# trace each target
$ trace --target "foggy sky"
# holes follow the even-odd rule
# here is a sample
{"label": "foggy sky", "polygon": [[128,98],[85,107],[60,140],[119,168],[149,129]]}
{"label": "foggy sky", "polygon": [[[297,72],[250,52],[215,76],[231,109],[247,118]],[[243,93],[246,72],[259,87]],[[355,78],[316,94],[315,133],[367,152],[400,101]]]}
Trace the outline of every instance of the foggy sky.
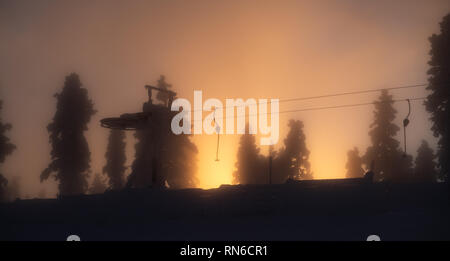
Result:
{"label": "foggy sky", "polygon": [[[22,196],[35,196],[45,186],[50,194],[54,194],[56,187],[52,181],[39,184],[39,175],[50,161],[47,127],[55,112],[55,100],[52,95],[61,90],[65,76],[71,72],[78,72],[94,103],[97,113],[90,122],[87,136],[92,156],[92,173],[100,172],[105,162],[104,157],[108,131],[99,126],[99,120],[104,117],[117,116],[126,112],[139,112],[147,98],[144,84],[155,84],[160,74],[164,74],[180,96],[193,101],[193,90],[202,90],[205,98],[216,98],[223,101],[227,98],[290,98],[404,85],[425,83],[429,48],[428,37],[439,30],[439,23],[443,16],[450,11],[450,1],[180,1],[43,1],[0,1],[0,98],[5,102],[1,118],[14,126],[9,136],[18,148],[2,167],[6,177],[21,176]],[[282,146],[288,120],[292,118],[304,120],[307,145],[311,152],[312,169],[316,178],[344,177],[346,152],[356,145],[363,153],[369,144],[368,131],[372,118],[372,106],[353,108],[285,114],[280,114],[280,140],[277,147]],[[216,136],[194,137],[199,149],[199,178],[201,187],[216,187],[223,183],[230,183],[239,135],[221,137],[220,162],[214,162]],[[414,155],[421,140],[426,139],[435,145],[427,115],[421,102],[414,102],[408,128],[408,152]],[[378,93],[280,104],[280,111],[284,110],[374,101]],[[426,96],[424,88],[392,92],[395,99]],[[132,133],[127,133],[127,164],[130,165],[134,154]],[[397,125],[401,126],[401,122],[407,111],[407,103],[398,103]]]}

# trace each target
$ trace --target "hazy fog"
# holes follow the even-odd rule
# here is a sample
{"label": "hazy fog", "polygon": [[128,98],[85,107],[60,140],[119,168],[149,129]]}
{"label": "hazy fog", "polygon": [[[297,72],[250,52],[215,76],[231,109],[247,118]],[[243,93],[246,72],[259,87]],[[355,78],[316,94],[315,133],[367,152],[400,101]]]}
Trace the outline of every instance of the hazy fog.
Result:
{"label": "hazy fog", "polygon": [[[438,31],[440,19],[450,11],[449,1],[158,1],[10,1],[0,0],[0,99],[4,100],[3,119],[14,126],[9,135],[18,149],[6,161],[3,172],[8,177],[21,176],[22,196],[36,196],[45,185],[50,196],[56,191],[53,182],[39,183],[39,176],[50,160],[47,127],[55,111],[55,100],[52,95],[61,89],[65,75],[71,72],[78,72],[98,111],[92,121],[86,134],[90,143],[93,173],[100,172],[103,166],[108,131],[99,126],[99,119],[127,112],[139,112],[147,96],[143,85],[156,82],[160,74],[164,74],[181,97],[193,100],[193,90],[202,90],[205,98],[217,98],[223,101],[227,98],[289,98],[403,85],[425,83],[429,48],[428,37]],[[297,113],[280,114],[280,147],[285,136],[287,119],[293,118],[304,120],[308,147],[311,151],[311,164],[316,178],[343,177],[347,150],[356,145],[363,153],[369,142],[367,134],[372,117],[372,106]],[[234,165],[238,135],[221,137],[220,162],[214,162],[216,136],[194,137],[199,150],[199,185],[205,188],[231,182],[231,175]],[[413,102],[408,133],[409,152],[414,154],[423,137],[434,144],[427,115],[421,102]],[[346,97],[280,104],[280,111],[303,108],[373,101],[379,94],[369,94]],[[420,97],[427,94],[423,88],[392,92],[395,99]],[[407,103],[398,103],[398,126],[407,112]],[[134,155],[132,133],[128,133],[128,163]]]}

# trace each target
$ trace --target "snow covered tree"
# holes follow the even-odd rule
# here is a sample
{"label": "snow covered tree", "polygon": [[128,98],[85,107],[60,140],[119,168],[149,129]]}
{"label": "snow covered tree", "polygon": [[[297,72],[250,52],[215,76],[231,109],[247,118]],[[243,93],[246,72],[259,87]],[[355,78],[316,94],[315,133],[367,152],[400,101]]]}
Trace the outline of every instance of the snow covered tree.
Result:
{"label": "snow covered tree", "polygon": [[437,152],[438,160],[438,166],[440,170],[440,178],[448,181],[450,169],[450,126],[449,122],[450,116],[450,33],[450,14],[447,14],[440,24],[440,34],[433,34],[430,38],[431,48],[430,52],[431,58],[429,62],[430,68],[428,72],[429,77],[427,90],[431,91],[425,102],[426,108],[431,114],[431,119],[433,123],[432,128],[434,136],[438,138],[438,148]]}
{"label": "snow covered tree", "polygon": [[95,113],[92,102],[88,97],[88,89],[82,88],[82,84],[77,74],[73,73],[65,77],[65,82],[61,92],[54,95],[57,101],[56,112],[52,121],[47,127],[50,136],[49,138],[51,146],[51,161],[48,167],[40,175],[41,182],[48,179],[51,175],[59,184],[59,195],[65,195],[84,194],[88,186],[87,179],[90,167],[90,150],[86,139],[83,134],[88,128],[87,126],[91,118]]}
{"label": "snow covered tree", "polygon": [[125,134],[123,130],[112,129],[110,132],[108,141],[107,150],[105,154],[106,160],[106,164],[103,169],[103,173],[106,173],[109,179],[109,187],[112,189],[120,189],[124,187],[125,183],[125,176],[124,176],[126,168],[125,166],[126,158],[125,149],[126,145],[125,140]]}
{"label": "snow covered tree", "polygon": [[415,161],[414,176],[414,180],[420,182],[432,182],[436,181],[437,175],[438,175],[436,167],[435,159],[436,157],[433,151],[429,146],[427,142],[423,140],[417,152],[417,156]]}
{"label": "snow covered tree", "polygon": [[362,159],[366,166],[369,166],[373,159],[375,163],[374,175],[374,181],[378,181],[403,182],[411,180],[412,176],[412,157],[408,155],[404,155],[400,147],[400,142],[395,138],[400,129],[394,122],[397,112],[393,106],[394,102],[392,97],[387,90],[383,90],[379,98],[374,104],[375,105],[374,118],[369,134],[372,144],[366,151],[366,152]]}

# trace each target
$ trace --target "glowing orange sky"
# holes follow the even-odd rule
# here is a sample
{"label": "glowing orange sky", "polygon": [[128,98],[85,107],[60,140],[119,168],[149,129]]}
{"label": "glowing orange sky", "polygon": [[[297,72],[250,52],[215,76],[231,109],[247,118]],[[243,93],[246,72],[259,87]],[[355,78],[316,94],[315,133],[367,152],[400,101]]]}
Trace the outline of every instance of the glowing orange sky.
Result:
{"label": "glowing orange sky", "polygon": [[[4,173],[8,176],[18,175],[22,177],[23,194],[36,195],[43,186],[54,193],[56,187],[50,182],[39,184],[39,174],[49,162],[48,136],[45,127],[53,116],[55,107],[52,95],[60,89],[65,75],[73,71],[78,72],[98,110],[86,134],[90,143],[93,172],[100,172],[104,163],[107,131],[99,126],[99,119],[124,113],[140,111],[147,97],[143,85],[154,82],[163,73],[181,97],[193,100],[193,90],[202,90],[205,98],[217,98],[223,101],[227,98],[291,98],[426,82],[426,76],[429,45],[427,39],[433,33],[437,32],[440,19],[450,11],[449,2],[445,1],[190,1],[3,1],[0,5],[0,37],[5,40],[0,41],[0,96],[4,101],[3,119],[14,126],[10,136],[19,149],[6,161]],[[372,107],[284,114],[280,115],[280,141],[277,147],[282,147],[287,121],[291,118],[303,120],[315,178],[343,177],[345,169],[346,152],[355,145],[363,152],[369,143],[367,133],[372,116]],[[225,136],[221,139],[220,162],[214,162],[216,136],[203,136],[193,138],[199,148],[199,185],[204,188],[215,187],[230,182],[239,136]],[[413,106],[409,136],[411,153],[415,151],[422,138],[433,141],[425,111],[419,102]],[[373,101],[377,94],[280,104],[280,110]],[[396,98],[418,97],[426,94],[423,89],[394,92]],[[134,142],[129,132],[127,149],[128,165],[132,162]],[[406,105],[398,104],[398,125],[406,113]]]}

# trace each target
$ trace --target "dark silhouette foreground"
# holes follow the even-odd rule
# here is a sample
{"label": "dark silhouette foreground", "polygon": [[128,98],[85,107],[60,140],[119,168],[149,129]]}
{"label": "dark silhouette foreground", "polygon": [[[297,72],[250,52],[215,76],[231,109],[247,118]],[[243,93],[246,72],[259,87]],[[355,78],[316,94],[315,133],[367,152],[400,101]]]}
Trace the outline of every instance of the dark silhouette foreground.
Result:
{"label": "dark silhouette foreground", "polygon": [[0,240],[64,240],[69,234],[77,234],[84,240],[366,240],[368,235],[377,234],[384,240],[450,240],[448,187],[446,183],[396,184],[387,185],[382,183],[358,184],[342,181],[338,182],[303,182],[292,184],[223,186],[221,188],[208,190],[196,189],[171,190],[157,189],[139,189],[107,192],[103,194],[64,197],[60,199],[26,200],[0,205]]}

